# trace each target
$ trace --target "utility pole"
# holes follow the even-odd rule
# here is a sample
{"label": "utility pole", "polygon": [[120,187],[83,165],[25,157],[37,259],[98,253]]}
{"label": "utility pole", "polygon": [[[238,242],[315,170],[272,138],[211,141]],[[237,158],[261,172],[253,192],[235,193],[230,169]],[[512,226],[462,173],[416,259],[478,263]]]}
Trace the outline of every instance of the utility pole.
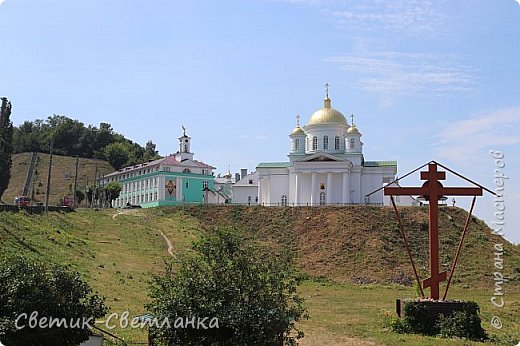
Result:
{"label": "utility pole", "polygon": [[48,214],[49,199],[51,180],[52,167],[53,153],[53,141],[51,138],[50,145],[50,149],[49,164],[48,175],[46,191],[45,206],[45,213]]}
{"label": "utility pole", "polygon": [[94,196],[97,189],[97,180],[98,170],[98,166],[96,163],[95,167],[95,171],[94,182],[93,181],[94,186],[91,195],[91,208],[95,207],[94,206]]}
{"label": "utility pole", "polygon": [[75,171],[74,181],[73,198],[73,209],[77,208],[76,207],[76,203],[77,185],[78,170],[79,162],[79,155],[76,156]]}

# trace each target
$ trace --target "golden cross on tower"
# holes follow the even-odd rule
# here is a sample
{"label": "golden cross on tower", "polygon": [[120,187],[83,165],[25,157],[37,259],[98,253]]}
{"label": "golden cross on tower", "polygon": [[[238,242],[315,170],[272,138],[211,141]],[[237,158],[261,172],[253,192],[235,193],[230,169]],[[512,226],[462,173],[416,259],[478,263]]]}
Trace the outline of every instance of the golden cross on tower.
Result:
{"label": "golden cross on tower", "polygon": [[300,125],[300,115],[298,114],[296,115],[297,123],[297,127],[301,126]]}
{"label": "golden cross on tower", "polygon": [[328,82],[325,84],[326,92],[326,98],[329,98],[329,91],[330,85]]}
{"label": "golden cross on tower", "polygon": [[354,126],[354,117],[355,117],[353,113],[351,115],[351,125]]}

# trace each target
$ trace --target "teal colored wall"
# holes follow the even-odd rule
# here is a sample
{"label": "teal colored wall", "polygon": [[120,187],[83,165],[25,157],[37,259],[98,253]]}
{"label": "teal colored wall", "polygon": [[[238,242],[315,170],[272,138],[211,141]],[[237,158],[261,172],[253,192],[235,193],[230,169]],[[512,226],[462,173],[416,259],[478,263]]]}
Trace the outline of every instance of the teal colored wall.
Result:
{"label": "teal colored wall", "polygon": [[[183,202],[190,203],[202,203],[204,199],[203,200],[204,195],[203,191],[203,181],[205,180],[184,177],[182,180],[182,188]],[[188,187],[186,184],[188,181]]]}

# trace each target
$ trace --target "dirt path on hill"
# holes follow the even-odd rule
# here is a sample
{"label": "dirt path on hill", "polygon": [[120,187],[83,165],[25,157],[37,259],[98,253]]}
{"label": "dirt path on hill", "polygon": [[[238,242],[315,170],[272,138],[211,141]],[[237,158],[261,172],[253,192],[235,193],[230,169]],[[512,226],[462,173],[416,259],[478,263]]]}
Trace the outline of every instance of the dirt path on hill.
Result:
{"label": "dirt path on hill", "polygon": [[324,345],[331,346],[376,346],[377,344],[373,342],[361,339],[344,337],[336,337],[318,336],[308,335],[306,334],[304,338],[299,341],[300,346],[320,346]]}
{"label": "dirt path on hill", "polygon": [[168,248],[167,250],[168,254],[174,258],[176,258],[176,255],[174,253],[174,249],[172,244],[168,237],[161,231],[159,230],[157,230],[163,237],[165,240],[167,244]]}

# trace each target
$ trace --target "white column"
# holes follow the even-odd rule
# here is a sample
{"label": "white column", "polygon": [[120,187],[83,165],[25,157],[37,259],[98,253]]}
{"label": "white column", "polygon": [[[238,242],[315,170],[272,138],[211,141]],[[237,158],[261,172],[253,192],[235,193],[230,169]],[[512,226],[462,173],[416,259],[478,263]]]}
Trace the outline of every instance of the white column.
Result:
{"label": "white column", "polygon": [[295,175],[295,187],[294,198],[294,202],[296,206],[299,205],[299,175],[301,174],[297,173]]}
{"label": "white column", "polygon": [[343,203],[346,204],[350,202],[350,174],[348,173],[343,173]]}
{"label": "white column", "polygon": [[180,177],[176,177],[176,201],[178,202],[182,202],[182,180]]}
{"label": "white column", "polygon": [[311,178],[311,201],[310,201],[311,206],[314,206],[316,202],[316,173],[312,173]]}
{"label": "white column", "polygon": [[259,176],[258,181],[258,205],[262,205],[263,201],[262,194],[262,180]]}
{"label": "white column", "polygon": [[331,204],[332,200],[332,173],[327,173],[327,177],[326,196],[326,204]]}

